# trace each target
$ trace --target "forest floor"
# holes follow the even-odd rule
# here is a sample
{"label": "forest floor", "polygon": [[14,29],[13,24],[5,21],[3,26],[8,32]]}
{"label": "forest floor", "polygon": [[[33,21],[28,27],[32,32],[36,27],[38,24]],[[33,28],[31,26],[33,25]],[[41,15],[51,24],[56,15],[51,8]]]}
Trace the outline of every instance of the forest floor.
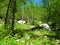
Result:
{"label": "forest floor", "polygon": [[[26,29],[28,26],[29,28],[29,26],[25,24],[23,25],[19,24],[21,25],[17,24],[19,25],[15,25],[15,29],[16,33],[14,35],[10,35],[12,34],[7,31],[9,30],[4,29],[1,25],[0,28],[0,45],[60,45],[60,40],[55,38],[56,37],[56,33],[51,31],[52,32],[50,32],[45,29],[37,29],[29,31],[23,30]],[[8,33],[7,34],[7,32],[8,32]]]}

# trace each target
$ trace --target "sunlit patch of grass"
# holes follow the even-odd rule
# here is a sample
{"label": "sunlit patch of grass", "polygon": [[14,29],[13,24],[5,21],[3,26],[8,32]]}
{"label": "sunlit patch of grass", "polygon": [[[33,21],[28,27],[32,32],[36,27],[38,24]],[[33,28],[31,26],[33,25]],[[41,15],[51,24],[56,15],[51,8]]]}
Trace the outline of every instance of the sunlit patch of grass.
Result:
{"label": "sunlit patch of grass", "polygon": [[13,29],[29,29],[30,27],[30,25],[26,24],[15,24],[15,28]]}

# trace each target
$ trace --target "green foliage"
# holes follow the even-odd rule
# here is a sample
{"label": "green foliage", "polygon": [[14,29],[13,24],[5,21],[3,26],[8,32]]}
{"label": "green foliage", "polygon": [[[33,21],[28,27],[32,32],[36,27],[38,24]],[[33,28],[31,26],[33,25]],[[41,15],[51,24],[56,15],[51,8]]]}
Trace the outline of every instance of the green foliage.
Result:
{"label": "green foliage", "polygon": [[[26,0],[17,0],[16,3],[16,7],[17,11],[16,9],[15,19],[17,20],[22,19],[22,15],[23,16],[23,20],[24,20],[28,23],[24,24],[20,24],[16,23],[13,25],[15,25],[14,30],[15,31],[11,32],[10,27],[11,27],[11,23],[9,19],[7,26],[7,29],[4,29],[4,20],[6,13],[7,6],[8,4],[8,0],[4,1],[6,0],[0,0],[0,17],[4,18],[3,19],[3,21],[0,21],[0,45],[60,45],[60,39],[59,41],[60,37],[60,31],[57,30],[60,30],[60,15],[59,17],[60,13],[60,0],[46,0],[47,2],[45,6],[40,5],[42,6],[40,6],[36,5],[35,7],[33,2],[29,3],[29,6]],[[34,24],[34,26],[37,25],[41,24],[42,22],[47,23],[49,24],[53,31],[54,28],[55,31],[48,32],[46,29],[37,29],[32,31],[30,28],[31,24],[35,23]],[[8,15],[9,17],[7,18],[11,19],[12,17],[11,12],[11,8]],[[22,7],[21,9],[22,5],[24,5],[24,10]],[[29,36],[29,40],[28,38]]]}
{"label": "green foliage", "polygon": [[[48,15],[48,16],[47,20],[51,22],[54,23],[55,23],[55,31],[56,30],[60,29],[60,28],[57,28],[57,26],[60,27],[59,21],[60,23],[59,19],[60,21],[60,15],[59,17],[60,13],[59,14],[60,10],[59,8],[60,8],[59,4],[60,5],[59,1],[60,2],[59,0],[47,0],[47,6],[46,4]],[[53,28],[54,26],[54,25],[52,26]],[[50,20],[48,20],[48,19],[49,19]]]}
{"label": "green foliage", "polygon": [[3,19],[4,18],[6,13],[6,9],[8,2],[8,0],[4,1],[6,0],[1,0],[0,3],[0,15]]}
{"label": "green foliage", "polygon": [[[55,44],[59,45],[59,42],[60,40],[48,37],[46,34],[47,34],[47,32],[44,28],[42,32],[42,28],[41,31],[39,30],[32,31],[26,32],[27,31],[23,32],[23,37],[18,38],[20,37],[16,34],[15,35],[15,36],[8,35],[1,39],[0,40],[0,45],[24,45],[28,44],[33,45],[31,44],[36,45],[44,45],[42,44],[47,45],[52,45],[50,44],[57,45]],[[28,38],[29,35],[29,40]],[[49,33],[48,32],[48,34],[49,34]]]}

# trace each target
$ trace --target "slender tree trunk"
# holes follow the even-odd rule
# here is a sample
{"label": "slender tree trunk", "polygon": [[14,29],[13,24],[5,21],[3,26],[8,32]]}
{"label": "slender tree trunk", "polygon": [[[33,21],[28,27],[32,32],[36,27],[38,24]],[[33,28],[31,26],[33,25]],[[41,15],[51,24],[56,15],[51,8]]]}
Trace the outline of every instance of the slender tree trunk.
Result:
{"label": "slender tree trunk", "polygon": [[34,12],[32,12],[32,25],[34,25]]}
{"label": "slender tree trunk", "polygon": [[[24,8],[22,8],[22,21],[23,21],[23,15],[24,15]],[[23,23],[23,22],[22,23]]]}
{"label": "slender tree trunk", "polygon": [[28,21],[28,25],[30,22],[30,11],[28,7],[28,15],[27,17]]}
{"label": "slender tree trunk", "polygon": [[[24,7],[22,7],[22,21],[23,21],[24,17]],[[22,0],[21,1],[22,6],[26,4],[23,3],[26,3]],[[23,22],[22,22],[22,23],[23,23]]]}
{"label": "slender tree trunk", "polygon": [[9,0],[9,1],[6,14],[5,21],[5,27],[4,25],[5,29],[7,24],[8,22],[7,23],[8,19],[8,14],[11,1],[12,0]]}
{"label": "slender tree trunk", "polygon": [[15,17],[16,7],[16,0],[13,0],[13,6],[12,11],[13,9],[12,13],[13,13],[12,19],[12,23],[11,30],[14,30],[14,21]]}
{"label": "slender tree trunk", "polygon": [[47,7],[48,5],[47,9],[48,15],[47,20],[47,24],[49,22],[51,14],[50,16],[51,13],[50,10],[49,0],[48,2],[48,3]]}
{"label": "slender tree trunk", "polygon": [[30,5],[28,1],[28,8],[27,6],[28,10],[27,22],[29,25],[30,22],[30,6],[29,8]]}

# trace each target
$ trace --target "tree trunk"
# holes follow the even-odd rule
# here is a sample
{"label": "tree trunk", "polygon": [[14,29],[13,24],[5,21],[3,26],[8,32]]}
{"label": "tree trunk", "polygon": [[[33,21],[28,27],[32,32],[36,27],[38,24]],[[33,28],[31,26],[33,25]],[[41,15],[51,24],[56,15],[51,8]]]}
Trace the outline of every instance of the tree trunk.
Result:
{"label": "tree trunk", "polygon": [[[23,21],[23,15],[24,15],[24,8],[22,8],[22,21]],[[23,22],[22,23],[23,23]]]}
{"label": "tree trunk", "polygon": [[14,21],[15,17],[16,7],[16,0],[13,0],[13,6],[12,11],[13,9],[12,14],[13,12],[12,19],[12,23],[11,30],[14,30]]}
{"label": "tree trunk", "polygon": [[8,19],[8,14],[11,1],[12,0],[9,0],[9,1],[6,14],[5,21],[5,27],[4,25],[5,29],[7,24],[8,22],[7,23]]}
{"label": "tree trunk", "polygon": [[32,25],[34,25],[34,12],[32,12]]}
{"label": "tree trunk", "polygon": [[47,20],[47,24],[49,22],[51,14],[50,16],[51,12],[50,11],[50,5],[48,0],[48,4],[47,7],[48,5],[47,9],[48,15]]}

